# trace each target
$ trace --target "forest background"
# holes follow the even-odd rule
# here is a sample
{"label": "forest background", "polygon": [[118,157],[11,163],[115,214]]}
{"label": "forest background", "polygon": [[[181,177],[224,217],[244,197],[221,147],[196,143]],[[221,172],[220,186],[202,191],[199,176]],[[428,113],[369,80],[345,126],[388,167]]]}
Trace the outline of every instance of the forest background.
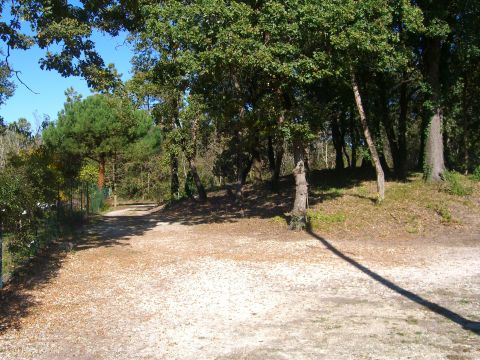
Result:
{"label": "forest background", "polygon": [[[465,196],[472,190],[466,182],[480,179],[480,24],[480,4],[474,1],[338,0],[314,1],[173,1],[27,1],[1,2],[3,16],[0,29],[4,59],[0,64],[0,103],[4,103],[16,91],[11,77],[17,77],[26,86],[8,55],[12,49],[28,51],[34,45],[46,50],[39,66],[66,76],[84,76],[95,95],[83,98],[73,89],[66,89],[65,102],[56,119],[45,119],[39,129],[32,129],[28,119],[2,121],[0,128],[0,213],[3,231],[8,234],[8,257],[22,259],[34,255],[46,240],[62,233],[61,223],[81,221],[87,213],[100,211],[104,204],[116,204],[118,199],[151,200],[162,203],[193,197],[199,204],[208,201],[208,192],[220,188],[227,189],[232,204],[244,204],[246,183],[262,184],[264,192],[289,192],[294,194],[287,216],[291,229],[305,229],[310,219],[308,213],[309,186],[315,186],[315,172],[331,168],[338,183],[361,176],[374,177],[377,189],[374,199],[379,206],[385,199],[385,179],[406,182],[419,171],[427,182],[440,183],[454,193]],[[91,38],[94,30],[115,36],[126,33],[133,50],[131,79],[123,82],[114,64],[104,64]],[[293,174],[294,183],[280,181]]]}

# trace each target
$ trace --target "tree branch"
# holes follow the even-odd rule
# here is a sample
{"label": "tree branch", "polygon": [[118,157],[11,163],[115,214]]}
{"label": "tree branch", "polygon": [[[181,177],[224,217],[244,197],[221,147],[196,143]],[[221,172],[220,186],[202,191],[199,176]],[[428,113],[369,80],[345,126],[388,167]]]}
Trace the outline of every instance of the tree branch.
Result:
{"label": "tree branch", "polygon": [[35,91],[31,88],[20,78],[19,74],[21,74],[21,71],[15,70],[13,68],[10,64],[8,60],[10,56],[10,47],[8,44],[7,49],[7,55],[5,59],[5,62],[10,72],[14,73],[18,81],[26,88],[31,92],[34,94],[38,95],[39,93]]}

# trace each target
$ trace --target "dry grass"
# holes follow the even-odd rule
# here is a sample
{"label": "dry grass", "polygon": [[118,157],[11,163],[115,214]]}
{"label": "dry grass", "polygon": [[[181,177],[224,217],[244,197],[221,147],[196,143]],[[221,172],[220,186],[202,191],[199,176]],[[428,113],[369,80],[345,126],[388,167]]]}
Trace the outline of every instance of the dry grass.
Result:
{"label": "dry grass", "polygon": [[465,177],[461,177],[461,181],[472,191],[469,195],[461,196],[445,191],[446,184],[436,184],[423,181],[420,174],[414,174],[405,182],[399,182],[391,181],[386,183],[386,199],[380,205],[375,202],[376,185],[374,181],[362,181],[350,188],[337,188],[319,189],[312,186],[312,198],[323,199],[311,208],[309,213],[313,229],[328,234],[385,237],[410,236],[432,234],[446,231],[445,227],[468,227],[480,213],[480,193],[478,184]]}

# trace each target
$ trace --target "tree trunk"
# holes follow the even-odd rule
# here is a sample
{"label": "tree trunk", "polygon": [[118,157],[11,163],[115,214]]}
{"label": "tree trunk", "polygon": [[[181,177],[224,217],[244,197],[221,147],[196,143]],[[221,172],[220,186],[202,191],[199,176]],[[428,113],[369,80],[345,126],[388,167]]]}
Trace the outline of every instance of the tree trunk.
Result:
{"label": "tree trunk", "polygon": [[273,173],[275,169],[275,155],[273,145],[273,141],[272,137],[269,136],[268,139],[268,147],[267,149],[268,153],[269,167],[272,172]]}
{"label": "tree trunk", "polygon": [[99,161],[99,172],[97,186],[100,191],[102,191],[105,185],[105,157],[102,156]]}
{"label": "tree trunk", "polygon": [[[347,148],[344,140],[342,144],[343,152],[344,156],[345,156],[347,163],[347,165],[350,169],[351,165],[351,160],[347,150]],[[341,137],[344,139],[344,136]]]}
{"label": "tree trunk", "polygon": [[195,162],[193,159],[188,159],[190,171],[192,175],[196,187],[199,195],[199,201],[204,203],[207,199],[207,195],[204,187],[198,174]]}
{"label": "tree trunk", "polygon": [[[382,103],[381,105],[382,109],[381,114],[381,119],[385,132],[392,157],[394,171],[398,177],[399,171],[399,166],[400,162],[399,157],[399,149],[397,139],[395,132],[394,127],[391,120],[389,116],[389,112],[387,100],[383,95],[381,99]],[[386,170],[388,169],[388,165],[383,154],[381,158],[382,167]]]}
{"label": "tree trunk", "polygon": [[299,141],[294,141],[294,158],[295,166],[293,173],[295,180],[295,185],[296,189],[295,194],[294,205],[291,212],[290,229],[297,230],[302,230],[306,228],[307,222],[306,210],[308,205],[308,184],[306,179],[306,175],[304,163],[304,153],[303,144]]}
{"label": "tree trunk", "polygon": [[[384,79],[380,79],[378,84],[380,89],[379,100],[379,117],[384,128],[388,143],[388,146],[391,154],[395,175],[398,179],[402,177],[400,167],[402,162],[400,152],[399,139],[406,136],[400,132],[406,132],[406,129],[399,129],[399,134],[396,134],[393,120],[390,116],[389,106],[389,100],[387,96],[388,90]],[[388,169],[388,164],[385,160],[384,156],[380,156],[382,167],[386,172]],[[407,85],[402,82],[402,88]],[[399,123],[401,123],[400,119]]]}
{"label": "tree trunk", "polygon": [[235,197],[238,201],[242,201],[243,199],[243,188],[246,182],[247,177],[251,169],[253,163],[254,157],[255,156],[251,156],[247,161],[245,165],[243,161],[242,161],[240,166],[237,170],[237,180],[235,190]]}
{"label": "tree trunk", "polygon": [[427,134],[429,123],[429,119],[427,113],[429,113],[427,111],[424,107],[422,110],[422,118],[420,126],[421,127],[420,132],[420,145],[418,161],[417,166],[417,170],[422,171],[424,170],[425,166],[425,162],[426,144]]}
{"label": "tree trunk", "polygon": [[280,144],[276,150],[275,153],[275,161],[274,166],[271,183],[272,183],[272,187],[273,191],[278,192],[279,188],[279,177],[280,179],[282,160],[283,162],[284,151],[283,144]]}
{"label": "tree trunk", "polygon": [[445,170],[443,138],[442,134],[443,120],[443,114],[440,101],[440,67],[441,39],[429,39],[427,42],[426,51],[427,79],[431,89],[433,108],[433,114],[430,118],[426,142],[424,174],[427,180],[434,181],[442,181]]}
{"label": "tree trunk", "polygon": [[341,132],[340,131],[338,122],[339,114],[335,114],[331,120],[331,124],[332,140],[334,145],[336,157],[335,164],[335,170],[338,172],[342,172],[344,168],[343,149],[343,140],[341,136]]}
{"label": "tree trunk", "polygon": [[171,171],[171,180],[170,189],[172,198],[177,199],[178,199],[179,195],[179,188],[178,167],[178,160],[176,156],[175,155],[171,155],[170,163]]}
{"label": "tree trunk", "polygon": [[355,75],[352,69],[351,76],[352,86],[354,94],[356,104],[365,138],[369,149],[370,154],[374,164],[377,178],[377,183],[378,201],[383,201],[385,196],[385,187],[384,174],[377,151],[375,145],[371,136],[366,117],[363,106],[361,97]]}
{"label": "tree trunk", "polygon": [[380,163],[381,166],[383,171],[384,170],[388,175],[390,173],[390,169],[384,153],[380,153],[379,155]]}
{"label": "tree trunk", "polygon": [[352,112],[350,116],[351,118],[351,136],[352,150],[352,154],[350,166],[351,170],[356,168],[357,160],[357,146],[358,140],[356,126],[355,126],[353,113]]}

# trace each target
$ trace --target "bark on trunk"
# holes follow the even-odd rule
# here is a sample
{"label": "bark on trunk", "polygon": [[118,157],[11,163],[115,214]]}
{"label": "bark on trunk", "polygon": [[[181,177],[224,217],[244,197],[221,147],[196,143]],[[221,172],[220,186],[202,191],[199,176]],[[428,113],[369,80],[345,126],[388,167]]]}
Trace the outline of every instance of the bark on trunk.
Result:
{"label": "bark on trunk", "polygon": [[204,187],[198,174],[198,173],[195,162],[193,159],[188,159],[190,171],[192,175],[197,191],[199,195],[199,201],[204,202],[207,200],[207,195]]}
{"label": "bark on trunk", "polygon": [[105,158],[103,157],[101,157],[99,161],[99,172],[98,177],[97,186],[100,191],[103,190],[105,183]]}
{"label": "bark on trunk", "polygon": [[425,161],[424,171],[426,179],[432,181],[442,181],[445,170],[443,138],[442,134],[443,120],[443,114],[440,102],[440,67],[441,39],[429,39],[427,42],[426,54],[427,78],[432,92],[433,114],[430,118],[426,142]]}
{"label": "bark on trunk", "polygon": [[370,132],[365,114],[359,89],[354,72],[352,70],[351,76],[351,80],[356,104],[360,119],[361,124],[364,134],[369,150],[372,159],[375,167],[377,182],[378,201],[383,201],[385,196],[385,185],[384,174],[377,151]]}
{"label": "bark on trunk", "polygon": [[293,208],[291,212],[290,229],[297,230],[302,230],[306,228],[307,222],[306,210],[308,205],[308,184],[306,179],[306,175],[304,163],[304,158],[303,145],[299,140],[294,143],[294,156],[295,166],[293,173],[295,180],[295,196]]}

